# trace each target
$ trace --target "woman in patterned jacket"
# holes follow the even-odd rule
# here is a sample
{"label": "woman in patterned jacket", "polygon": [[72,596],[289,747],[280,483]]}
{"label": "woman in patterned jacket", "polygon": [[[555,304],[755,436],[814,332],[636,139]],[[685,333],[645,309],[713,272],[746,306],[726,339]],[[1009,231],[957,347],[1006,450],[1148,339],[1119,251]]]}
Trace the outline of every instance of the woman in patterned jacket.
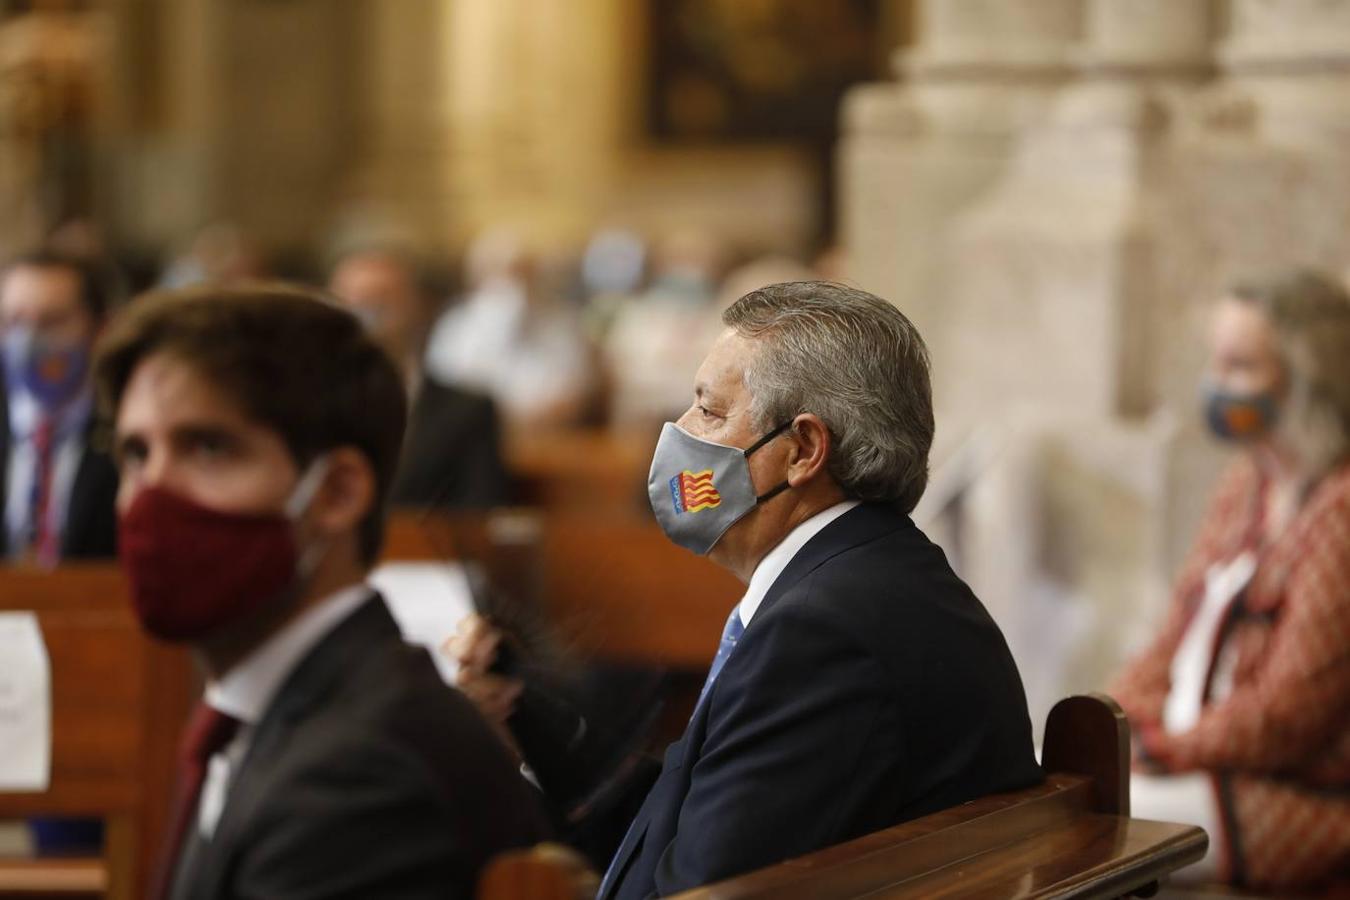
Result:
{"label": "woman in patterned jacket", "polygon": [[1215,309],[1205,393],[1206,419],[1217,436],[1237,442],[1243,452],[1223,476],[1177,584],[1168,618],[1156,638],[1120,675],[1112,690],[1133,724],[1136,773],[1131,783],[1134,816],[1195,822],[1210,832],[1211,852],[1191,875],[1277,892],[1350,886],[1350,296],[1333,280],[1306,270],[1288,270],[1234,287]]}

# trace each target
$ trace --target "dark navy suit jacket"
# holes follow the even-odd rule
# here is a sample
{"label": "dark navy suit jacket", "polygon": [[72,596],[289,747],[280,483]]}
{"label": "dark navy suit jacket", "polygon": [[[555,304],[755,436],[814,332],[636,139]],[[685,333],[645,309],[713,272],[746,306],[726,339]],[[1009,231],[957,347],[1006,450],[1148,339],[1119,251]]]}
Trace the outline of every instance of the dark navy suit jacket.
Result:
{"label": "dark navy suit jacket", "polygon": [[507,504],[510,499],[510,480],[502,458],[496,407],[489,397],[437,382],[425,375],[411,408],[400,464],[391,488],[391,504],[396,507],[485,508]]}
{"label": "dark navy suit jacket", "polygon": [[224,809],[210,841],[191,833],[178,860],[173,896],[182,900],[236,900],[240,898],[472,898],[480,869],[496,854],[546,839],[550,830],[535,793],[520,775],[504,746],[466,697],[444,685],[425,649],[407,646],[383,600],[374,595],[308,653],[285,682],[258,725],[239,771],[232,776]]}
{"label": "dark navy suit jacket", "polygon": [[[116,555],[116,524],[115,501],[118,484],[118,473],[109,453],[99,447],[94,439],[95,425],[92,420],[86,433],[85,445],[68,498],[60,554],[62,559],[110,559]],[[12,440],[9,428],[8,404],[3,382],[0,382],[0,559],[9,553],[8,529],[3,521],[8,483],[7,473]]]}
{"label": "dark navy suit jacket", "polygon": [[668,748],[661,771],[619,849],[600,898],[648,898],[688,889],[831,845],[994,792],[1024,788],[1040,781],[1022,683],[1001,632],[973,593],[951,570],[942,552],[903,514],[879,505],[861,505],[832,522],[801,549],[774,583],[681,739]]}

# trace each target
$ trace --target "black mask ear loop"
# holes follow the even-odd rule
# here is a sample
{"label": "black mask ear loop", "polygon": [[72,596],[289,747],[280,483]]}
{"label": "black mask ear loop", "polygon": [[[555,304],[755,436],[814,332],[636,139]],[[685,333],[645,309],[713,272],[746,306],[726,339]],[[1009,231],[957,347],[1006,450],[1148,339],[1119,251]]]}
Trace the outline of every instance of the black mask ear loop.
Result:
{"label": "black mask ear loop", "polygon": [[[792,426],[793,420],[789,419],[778,426],[763,436],[744,451],[744,455],[747,459],[753,454]],[[761,504],[771,499],[789,488],[789,482],[785,480],[765,493],[756,497],[756,505]]]}

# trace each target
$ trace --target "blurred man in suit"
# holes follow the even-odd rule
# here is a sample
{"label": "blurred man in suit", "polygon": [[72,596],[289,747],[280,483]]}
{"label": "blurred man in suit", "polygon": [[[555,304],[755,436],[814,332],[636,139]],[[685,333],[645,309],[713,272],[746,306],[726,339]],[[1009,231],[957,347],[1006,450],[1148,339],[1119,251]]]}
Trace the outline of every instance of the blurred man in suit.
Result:
{"label": "blurred man in suit", "polygon": [[117,482],[111,459],[95,440],[92,389],[88,375],[91,347],[103,324],[109,301],[101,277],[89,263],[51,252],[37,252],[13,259],[0,274],[0,355],[3,359],[3,390],[0,394],[0,458],[5,464],[0,490],[4,516],[0,536],[0,550],[9,559],[52,567],[62,559],[110,557],[115,553],[115,520],[113,505]]}
{"label": "blurred man in suit", "polygon": [[[612,810],[632,809],[613,797],[647,791],[610,861],[599,896],[627,900],[678,892],[840,842],[994,792],[1023,788],[1039,781],[1026,702],[1017,670],[996,623],[908,516],[925,489],[933,422],[927,350],[914,327],[893,305],[864,292],[826,282],[772,284],[743,296],[723,316],[725,327],[697,372],[693,403],[677,423],[665,424],[648,478],[654,515],[672,541],[733,571],[747,586],[731,615],[685,734],[669,747],[654,780],[628,779],[600,792]],[[510,682],[488,672],[496,634],[480,620],[466,625],[456,645],[464,687],[520,735]]]}
{"label": "blurred man in suit", "polygon": [[441,383],[427,374],[422,363],[433,311],[415,265],[407,255],[393,248],[369,247],[350,251],[341,257],[330,274],[329,288],[366,326],[370,333],[397,361],[411,400],[411,412],[403,454],[392,488],[391,501],[398,506],[485,508],[509,502],[509,480],[501,458],[498,419],[493,401],[487,396]]}
{"label": "blurred man in suit", "polygon": [[481,865],[494,853],[538,840],[546,830],[534,797],[501,742],[467,700],[443,684],[426,652],[406,645],[382,599],[364,581],[382,543],[385,502],[398,456],[406,409],[402,382],[393,365],[350,315],[303,291],[280,288],[199,289],[142,298],[109,330],[95,366],[100,401],[115,423],[114,448],[121,476],[118,500],[120,553],[137,617],[151,636],[189,645],[206,673],[206,693],[185,735],[175,812],[155,893],[156,897],[470,897]]}

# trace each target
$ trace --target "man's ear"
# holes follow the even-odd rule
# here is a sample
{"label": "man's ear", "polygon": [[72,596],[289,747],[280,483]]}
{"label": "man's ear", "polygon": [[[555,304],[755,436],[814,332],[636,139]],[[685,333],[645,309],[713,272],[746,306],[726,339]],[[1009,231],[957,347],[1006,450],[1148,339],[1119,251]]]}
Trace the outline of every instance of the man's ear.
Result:
{"label": "man's ear", "polygon": [[366,455],[354,447],[344,446],[328,452],[326,473],[312,504],[309,518],[313,528],[326,535],[333,536],[356,531],[376,502],[376,476]]}
{"label": "man's ear", "polygon": [[796,417],[788,432],[793,444],[788,459],[787,481],[793,487],[798,487],[813,480],[825,470],[832,450],[832,437],[827,426],[818,416],[812,413],[804,413]]}

